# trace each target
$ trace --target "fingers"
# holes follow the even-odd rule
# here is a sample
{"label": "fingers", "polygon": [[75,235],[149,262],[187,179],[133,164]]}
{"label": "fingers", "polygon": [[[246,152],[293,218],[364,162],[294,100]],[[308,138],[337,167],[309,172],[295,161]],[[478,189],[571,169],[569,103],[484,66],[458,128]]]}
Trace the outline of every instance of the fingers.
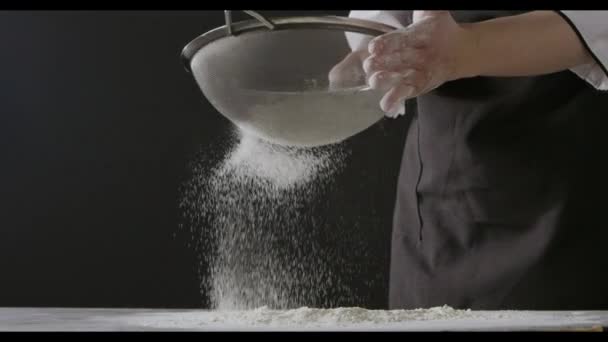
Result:
{"label": "fingers", "polygon": [[372,89],[381,91],[385,92],[396,86],[402,82],[404,78],[402,74],[397,72],[380,71],[373,74],[369,79],[369,85]]}
{"label": "fingers", "polygon": [[408,48],[421,48],[425,46],[429,39],[428,31],[417,29],[416,23],[428,19],[442,19],[440,17],[451,16],[450,11],[434,11],[418,10],[413,12],[413,20],[412,24],[404,29],[393,31],[375,38],[368,43],[368,49],[370,54],[374,54],[393,53]]}
{"label": "fingers", "polygon": [[365,83],[366,77],[362,64],[363,59],[369,55],[366,51],[356,51],[349,54],[339,63],[331,69],[328,76],[329,78],[330,89],[335,89],[358,86]]}
{"label": "fingers", "polygon": [[387,116],[391,117],[395,117],[400,114],[404,114],[404,105],[405,100],[414,96],[417,90],[412,86],[408,84],[400,84],[393,88],[386,93],[380,102],[380,106]]}
{"label": "fingers", "polygon": [[405,112],[405,100],[419,95],[421,90],[426,89],[430,79],[427,69],[430,59],[429,50],[427,46],[430,40],[428,31],[422,29],[409,27],[404,30],[395,31],[381,36],[371,41],[368,47],[370,55],[363,63],[363,69],[369,77],[369,86],[385,93],[380,102],[381,109],[390,117],[394,117]]}
{"label": "fingers", "polygon": [[426,88],[429,78],[424,65],[424,55],[415,49],[406,49],[399,53],[395,53],[384,55],[373,55],[367,58],[363,64],[363,69],[369,77],[368,83],[372,89],[378,90],[386,93],[380,101],[380,107],[385,112],[386,116],[394,118],[401,114],[405,114],[405,100],[418,95],[420,89]]}
{"label": "fingers", "polygon": [[370,77],[369,82],[372,88],[386,93],[380,102],[381,109],[390,117],[395,117],[400,114],[404,114],[405,108],[404,104],[406,100],[419,95],[421,90],[423,90],[426,83],[427,76],[419,71],[414,69],[410,69],[401,73],[393,72],[377,72]]}
{"label": "fingers", "polygon": [[405,100],[422,94],[432,90],[444,83],[448,80],[453,69],[454,39],[457,35],[456,29],[458,25],[453,20],[449,11],[414,11],[413,23],[404,29],[396,30],[378,37],[370,41],[368,48],[369,55],[363,63],[362,67],[365,73],[369,78],[368,82],[371,87],[385,93],[379,105],[388,116],[394,116],[399,113],[403,113]]}
{"label": "fingers", "polygon": [[387,91],[401,84],[408,84],[417,89],[423,89],[426,82],[426,75],[414,69],[409,69],[402,72],[378,72],[372,75],[369,80],[369,84],[372,89],[383,91]]}
{"label": "fingers", "polygon": [[372,39],[368,45],[368,52],[371,54],[387,54],[401,51],[408,48],[422,48],[427,40],[424,32],[413,32],[414,30],[407,28],[403,30],[397,30]]}
{"label": "fingers", "polygon": [[379,71],[398,71],[411,68],[419,68],[425,63],[425,54],[423,51],[415,49],[405,49],[397,53],[378,55],[374,54],[367,58],[363,63],[363,70],[369,75]]}

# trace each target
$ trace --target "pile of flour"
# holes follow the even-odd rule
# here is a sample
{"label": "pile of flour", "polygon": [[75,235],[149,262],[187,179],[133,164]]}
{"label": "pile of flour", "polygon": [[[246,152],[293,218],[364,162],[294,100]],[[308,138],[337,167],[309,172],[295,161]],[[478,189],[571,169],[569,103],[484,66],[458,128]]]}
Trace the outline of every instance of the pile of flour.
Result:
{"label": "pile of flour", "polygon": [[237,312],[212,313],[213,322],[225,325],[231,325],[283,327],[340,327],[354,325],[374,325],[410,321],[416,321],[439,320],[472,317],[473,313],[469,310],[456,310],[448,306],[427,309],[405,310],[369,310],[356,307],[328,309],[321,309],[304,307],[290,310],[272,310],[267,307],[262,307],[254,310]]}
{"label": "pile of flour", "polygon": [[169,329],[281,329],[297,330],[316,329],[360,329],[388,327],[397,328],[401,325],[421,322],[472,319],[480,317],[470,310],[456,310],[448,306],[427,309],[405,310],[369,310],[356,307],[328,309],[317,309],[305,307],[288,310],[273,310],[266,307],[243,311],[196,311],[167,314],[148,314],[131,317],[127,320],[128,324],[152,328]]}

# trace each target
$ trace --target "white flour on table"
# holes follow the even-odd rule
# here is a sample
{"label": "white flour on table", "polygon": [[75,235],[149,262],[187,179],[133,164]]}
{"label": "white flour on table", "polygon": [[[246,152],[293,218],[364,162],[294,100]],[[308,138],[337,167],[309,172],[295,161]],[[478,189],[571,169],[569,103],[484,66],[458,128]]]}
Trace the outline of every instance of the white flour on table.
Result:
{"label": "white flour on table", "polygon": [[240,329],[256,328],[261,329],[310,329],[319,328],[323,329],[342,328],[370,328],[381,326],[389,326],[409,322],[440,321],[477,318],[476,314],[469,310],[456,310],[448,306],[427,309],[405,310],[369,310],[357,307],[326,309],[320,309],[304,307],[288,310],[272,310],[266,307],[242,311],[200,311],[142,315],[128,318],[127,323],[151,328],[172,329]]}

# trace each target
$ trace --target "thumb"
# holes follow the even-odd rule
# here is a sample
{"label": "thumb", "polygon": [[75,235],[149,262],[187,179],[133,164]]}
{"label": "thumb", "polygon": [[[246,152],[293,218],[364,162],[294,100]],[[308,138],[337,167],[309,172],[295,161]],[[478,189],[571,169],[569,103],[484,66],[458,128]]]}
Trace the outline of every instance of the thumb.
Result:
{"label": "thumb", "polygon": [[416,11],[413,11],[413,16],[412,20],[414,23],[422,20],[428,18],[435,17],[439,17],[447,15],[450,15],[450,13],[451,12],[442,10],[442,11],[419,10],[418,10],[414,10]]}

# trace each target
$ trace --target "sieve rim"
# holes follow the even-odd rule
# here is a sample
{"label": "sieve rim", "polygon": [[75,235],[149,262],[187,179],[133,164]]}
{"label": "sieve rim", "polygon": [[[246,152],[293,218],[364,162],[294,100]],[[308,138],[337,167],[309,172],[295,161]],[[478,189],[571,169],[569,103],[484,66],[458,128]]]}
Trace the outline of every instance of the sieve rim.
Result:
{"label": "sieve rim", "polygon": [[[336,16],[302,16],[296,17],[269,18],[275,26],[276,29],[270,30],[261,22],[257,20],[249,20],[232,23],[232,36],[242,33],[261,30],[273,31],[288,29],[308,29],[312,28],[317,29],[340,30],[347,32],[360,33],[375,36],[387,33],[397,29],[395,27],[368,20]],[[189,42],[183,49],[181,55],[181,59],[187,72],[191,72],[191,60],[197,52],[212,42],[230,36],[228,32],[227,27],[224,25],[206,32]]]}

